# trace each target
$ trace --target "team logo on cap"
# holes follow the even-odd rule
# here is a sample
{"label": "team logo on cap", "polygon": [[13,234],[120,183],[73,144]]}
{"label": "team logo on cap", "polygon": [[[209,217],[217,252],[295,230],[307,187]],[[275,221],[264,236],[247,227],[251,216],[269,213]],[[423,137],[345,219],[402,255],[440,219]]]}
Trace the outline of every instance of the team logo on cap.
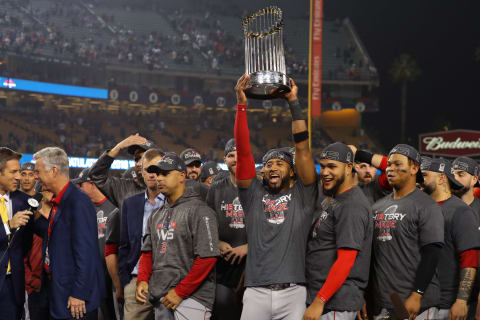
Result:
{"label": "team logo on cap", "polygon": [[161,159],[160,162],[163,163],[167,163],[171,165],[173,165],[174,161],[173,159],[168,157],[165,157]]}
{"label": "team logo on cap", "polygon": [[454,166],[453,166],[455,170],[469,171],[468,170],[469,167],[467,163],[459,161],[457,161]]}
{"label": "team logo on cap", "polygon": [[402,147],[394,147],[396,148],[392,149],[391,153],[395,153],[404,155],[408,157],[410,153],[410,150],[408,148]]}
{"label": "team logo on cap", "polygon": [[208,170],[211,175],[215,174],[214,173],[213,168],[209,168]]}
{"label": "team logo on cap", "polygon": [[323,151],[321,154],[321,158],[326,159],[332,160],[339,161],[340,157],[338,152],[334,151]]}
{"label": "team logo on cap", "polygon": [[440,172],[444,172],[445,168],[445,163],[440,163],[439,168],[439,170]]}
{"label": "team logo on cap", "polygon": [[200,154],[194,151],[189,151],[191,152],[188,152],[184,155],[185,159],[198,158],[200,158]]}
{"label": "team logo on cap", "polygon": [[431,163],[432,163],[430,159],[426,158],[424,158],[421,163],[421,170],[428,170],[429,166],[430,168]]}

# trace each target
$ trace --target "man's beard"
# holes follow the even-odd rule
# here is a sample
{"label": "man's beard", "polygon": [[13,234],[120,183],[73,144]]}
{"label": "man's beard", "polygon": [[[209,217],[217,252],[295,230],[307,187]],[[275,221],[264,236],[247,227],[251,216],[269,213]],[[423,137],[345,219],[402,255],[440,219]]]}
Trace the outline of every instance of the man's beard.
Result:
{"label": "man's beard", "polygon": [[192,180],[198,181],[199,176],[197,172],[192,172],[188,174],[188,178]]}
{"label": "man's beard", "polygon": [[452,190],[453,194],[458,197],[460,198],[467,193],[470,189],[470,188],[463,186],[463,187],[457,190]]}
{"label": "man's beard", "polygon": [[278,187],[272,187],[269,183],[266,177],[263,178],[263,183],[269,193],[274,194],[275,194],[279,193],[282,189],[290,184],[290,177],[286,176],[287,177],[283,177],[281,183]]}
{"label": "man's beard", "polygon": [[324,194],[325,195],[329,197],[333,197],[337,194],[338,190],[343,183],[345,179],[345,175],[343,174],[336,182],[334,186],[329,190],[325,190],[323,187],[322,190]]}
{"label": "man's beard", "polygon": [[425,185],[423,186],[423,190],[426,194],[430,195],[434,193],[436,190],[436,186],[433,184],[429,184],[431,185]]}
{"label": "man's beard", "polygon": [[236,172],[236,164],[232,164],[234,165],[228,166],[227,167],[230,173],[234,176],[235,176]]}
{"label": "man's beard", "polygon": [[[363,178],[359,179],[362,183],[366,184],[372,181],[373,179],[373,177],[368,173],[366,173]],[[368,182],[367,180],[368,178]]]}

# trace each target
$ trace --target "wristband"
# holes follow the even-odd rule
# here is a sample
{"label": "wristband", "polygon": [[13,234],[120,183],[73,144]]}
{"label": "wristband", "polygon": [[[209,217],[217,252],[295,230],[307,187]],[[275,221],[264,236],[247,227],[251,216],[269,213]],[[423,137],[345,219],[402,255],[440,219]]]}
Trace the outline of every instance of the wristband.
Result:
{"label": "wristband", "polygon": [[291,112],[292,118],[293,121],[298,120],[306,120],[306,118],[303,113],[299,102],[298,99],[297,99],[290,102],[287,103],[289,103],[289,107]]}
{"label": "wristband", "polygon": [[293,135],[293,139],[295,143],[299,143],[309,139],[309,132],[307,131],[301,131],[303,132],[294,133]]}
{"label": "wristband", "polygon": [[355,155],[355,161],[361,163],[367,163],[371,165],[372,159],[374,154],[367,151],[362,150],[358,150]]}

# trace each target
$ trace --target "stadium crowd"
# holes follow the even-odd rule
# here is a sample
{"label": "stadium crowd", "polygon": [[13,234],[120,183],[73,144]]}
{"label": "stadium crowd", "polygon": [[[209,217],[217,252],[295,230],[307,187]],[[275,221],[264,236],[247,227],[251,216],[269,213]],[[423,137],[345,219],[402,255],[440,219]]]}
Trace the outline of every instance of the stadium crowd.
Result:
{"label": "stadium crowd", "polygon": [[[414,147],[404,144],[395,145],[387,155],[375,154],[341,142],[329,143],[318,156],[319,173],[309,146],[305,111],[298,102],[298,88],[292,80],[292,91],[283,96],[290,108],[293,145],[280,145],[263,153],[261,168],[256,168],[251,146],[259,124],[247,121],[247,101],[248,75],[239,78],[235,90],[238,107],[234,118],[225,118],[223,124],[233,130],[235,136],[215,142],[224,149],[223,160],[229,170],[223,171],[193,148],[186,148],[179,154],[166,151],[161,145],[138,134],[131,135],[108,148],[108,136],[98,138],[104,150],[95,164],[71,180],[67,153],[60,147],[35,148],[34,163],[20,163],[21,154],[7,147],[0,147],[0,212],[3,226],[0,230],[0,319],[218,319],[361,319],[477,319],[480,280],[477,274],[480,244],[480,201],[478,195],[479,164],[471,158],[460,157],[451,162],[445,159],[422,157]],[[67,120],[57,114],[48,120],[39,117],[42,126],[54,126],[67,141],[74,132],[66,131],[73,121],[94,133],[98,127],[94,116]],[[111,164],[124,151],[135,161],[135,166],[119,177],[110,174]],[[12,147],[21,139],[9,136],[8,141]],[[151,131],[163,130],[155,124]]]}

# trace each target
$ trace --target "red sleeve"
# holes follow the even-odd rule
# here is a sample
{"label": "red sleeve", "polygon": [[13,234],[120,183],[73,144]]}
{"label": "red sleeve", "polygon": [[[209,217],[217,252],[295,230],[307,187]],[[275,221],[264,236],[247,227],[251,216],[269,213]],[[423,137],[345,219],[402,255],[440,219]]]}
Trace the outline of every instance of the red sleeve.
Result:
{"label": "red sleeve", "polygon": [[478,198],[480,198],[480,187],[476,187],[478,188],[474,188],[474,196]]}
{"label": "red sleeve", "polygon": [[379,184],[381,188],[383,188],[385,190],[391,190],[393,189],[389,183],[386,174],[383,172],[382,172],[378,179]]}
{"label": "red sleeve", "polygon": [[388,159],[385,155],[384,157],[383,155],[379,168],[377,168],[383,172],[385,172],[388,165]]}
{"label": "red sleeve", "polygon": [[461,253],[460,258],[461,262],[460,263],[460,267],[461,269],[468,268],[477,268],[479,263],[479,250],[475,249],[471,249],[473,250],[468,250]]}
{"label": "red sleeve", "polygon": [[329,272],[326,280],[324,284],[316,296],[325,302],[326,302],[338,291],[345,281],[349,275],[350,271],[354,264],[358,251],[351,249],[337,249],[337,259],[331,268]]}
{"label": "red sleeve", "polygon": [[237,105],[237,110],[235,122],[234,131],[237,153],[237,157],[236,178],[240,180],[246,180],[253,179],[256,175],[254,159],[251,152],[249,133],[247,118],[247,105]]}
{"label": "red sleeve", "polygon": [[139,266],[137,280],[137,284],[143,281],[148,282],[152,274],[152,251],[147,251],[149,252],[142,252],[139,263]]}
{"label": "red sleeve", "polygon": [[118,245],[113,243],[109,244],[106,244],[105,247],[105,251],[104,256],[107,257],[110,255],[119,253],[118,252]]}
{"label": "red sleeve", "polygon": [[185,278],[179,282],[179,284],[175,287],[175,291],[177,295],[184,299],[192,294],[204,280],[208,275],[216,263],[217,259],[213,257],[214,258],[196,258],[189,272]]}

